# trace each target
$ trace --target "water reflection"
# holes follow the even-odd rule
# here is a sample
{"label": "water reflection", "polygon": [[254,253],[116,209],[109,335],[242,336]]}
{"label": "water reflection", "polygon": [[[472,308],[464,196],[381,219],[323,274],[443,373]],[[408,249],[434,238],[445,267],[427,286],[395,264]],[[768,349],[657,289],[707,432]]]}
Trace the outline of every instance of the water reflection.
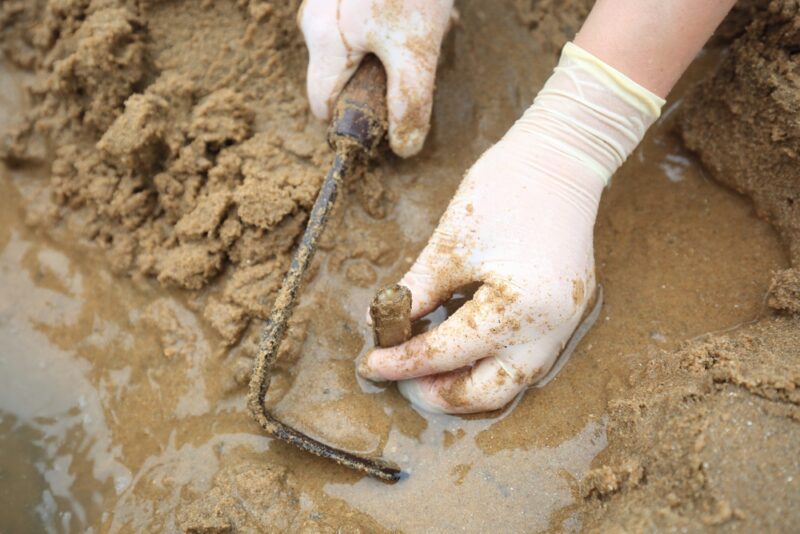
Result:
{"label": "water reflection", "polygon": [[[0,531],[19,532],[33,528],[54,532],[81,530],[98,521],[105,492],[112,486],[116,492],[124,491],[131,479],[131,473],[119,460],[119,446],[113,444],[103,408],[103,394],[93,386],[88,376],[91,370],[89,363],[54,345],[42,331],[77,319],[82,295],[80,274],[70,272],[68,258],[53,250],[39,251],[13,231],[9,241],[0,255],[0,294],[0,385],[0,440],[5,444],[0,450],[0,469],[4,474],[4,504],[0,509]],[[29,258],[36,256],[38,268],[19,268],[31,264]],[[47,283],[47,278],[56,276],[60,283]]]}
{"label": "water reflection", "polygon": [[606,445],[605,418],[590,422],[575,436],[553,447],[523,446],[492,452],[484,450],[482,444],[488,436],[491,440],[492,426],[502,420],[513,406],[497,417],[466,421],[462,418],[438,414],[423,414],[428,420],[428,425],[417,440],[394,429],[390,432],[385,455],[400,462],[409,474],[408,478],[389,488],[379,482],[364,478],[353,484],[328,483],[325,487],[326,492],[371,515],[388,528],[416,531],[431,529],[438,531],[538,531],[547,528],[551,513],[573,503],[573,491],[576,482],[582,479],[592,460]]}

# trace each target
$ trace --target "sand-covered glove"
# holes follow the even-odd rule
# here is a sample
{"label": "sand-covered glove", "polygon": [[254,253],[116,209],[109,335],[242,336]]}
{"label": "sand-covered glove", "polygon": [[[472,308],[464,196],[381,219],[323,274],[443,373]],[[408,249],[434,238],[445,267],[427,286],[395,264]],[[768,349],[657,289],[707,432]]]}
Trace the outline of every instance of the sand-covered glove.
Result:
{"label": "sand-covered glove", "polygon": [[360,361],[359,373],[372,380],[400,380],[400,391],[418,407],[432,412],[467,413],[499,409],[548,372],[579,322],[596,287],[593,253],[593,229],[602,190],[660,113],[663,100],[572,43],[563,49],[560,62],[533,104],[498,143],[481,156],[464,179],[428,243],[401,283],[412,290],[412,319],[427,314],[459,288],[474,282],[482,283],[472,299],[439,326],[396,347],[374,350]]}
{"label": "sand-covered glove", "polygon": [[329,119],[333,103],[366,54],[373,53],[381,60],[387,72],[387,92],[389,119],[389,139],[392,150],[401,157],[408,157],[420,152],[429,129],[436,68],[442,40],[448,28],[453,11],[453,0],[305,0],[298,15],[298,19],[309,53],[307,88],[311,109],[315,116],[323,120]]}

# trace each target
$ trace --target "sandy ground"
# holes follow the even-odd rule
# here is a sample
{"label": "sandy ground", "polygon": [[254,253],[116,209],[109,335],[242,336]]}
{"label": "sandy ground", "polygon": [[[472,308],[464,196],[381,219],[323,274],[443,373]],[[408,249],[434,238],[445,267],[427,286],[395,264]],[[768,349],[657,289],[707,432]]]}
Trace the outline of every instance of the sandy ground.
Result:
{"label": "sandy ground", "polygon": [[[267,399],[282,418],[334,444],[398,461],[411,477],[390,488],[262,437],[245,412],[244,389],[256,337],[330,158],[323,127],[311,118],[303,95],[305,53],[293,20],[297,3],[77,1],[3,3],[0,9],[4,66],[1,125],[6,132],[0,199],[0,367],[0,530],[197,531],[559,530],[658,530],[666,527],[787,530],[796,523],[800,485],[797,385],[800,377],[797,264],[800,199],[797,64],[797,3],[743,4],[719,36],[730,50],[705,53],[672,96],[664,117],[620,172],[604,198],[596,231],[597,274],[607,293],[603,316],[560,376],[545,389],[534,389],[504,413],[462,418],[418,414],[393,390],[356,379],[352,360],[369,347],[362,314],[377,286],[397,279],[426,240],[465,169],[526,107],[554,64],[558,49],[578,27],[591,2],[504,2],[491,11],[481,2],[462,2],[462,21],[445,42],[432,133],[423,155],[408,162],[387,156],[352,181],[325,241]],[[674,132],[698,155],[713,178],[753,198],[752,202],[711,181]]]}
{"label": "sandy ground", "polygon": [[776,272],[767,296],[768,305],[779,312],[724,336],[706,336],[670,354],[648,354],[642,362],[643,371],[629,378],[634,386],[628,396],[610,403],[609,447],[603,454],[603,466],[590,473],[583,492],[590,497],[589,525],[600,530],[642,531],[675,528],[698,531],[715,527],[727,531],[789,532],[796,528],[800,467],[798,440],[800,416],[800,326],[797,316],[800,293],[800,167],[798,163],[800,143],[800,79],[795,49],[800,40],[800,5],[793,1],[767,3],[746,2],[734,18],[746,12],[755,18],[745,26],[730,20],[723,33],[736,38],[715,74],[693,90],[679,111],[679,130],[688,148],[697,152],[713,178],[751,197],[758,214],[771,222],[780,233],[794,268]]}

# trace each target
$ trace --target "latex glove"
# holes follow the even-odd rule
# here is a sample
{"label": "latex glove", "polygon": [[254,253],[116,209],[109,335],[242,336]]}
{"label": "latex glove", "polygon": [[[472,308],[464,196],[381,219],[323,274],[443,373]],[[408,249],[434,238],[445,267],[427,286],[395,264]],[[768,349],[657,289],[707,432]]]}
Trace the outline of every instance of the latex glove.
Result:
{"label": "latex glove", "polygon": [[372,350],[359,364],[359,373],[372,380],[401,380],[400,391],[417,406],[429,411],[464,413],[499,409],[548,371],[579,322],[596,287],[593,253],[593,228],[601,194],[610,177],[640,141],[649,125],[659,116],[663,100],[573,44],[567,45],[553,74],[532,105],[501,140],[480,158],[464,179],[426,247],[400,282],[412,291],[412,319],[424,316],[466,283],[483,282],[473,298],[439,326],[396,347]]}
{"label": "latex glove", "polygon": [[366,54],[371,52],[378,56],[387,71],[387,91],[390,146],[395,153],[403,157],[408,157],[420,152],[429,129],[436,68],[442,40],[448,27],[453,11],[453,0],[305,0],[301,7],[298,20],[309,51],[307,83],[308,96],[313,114],[323,120],[329,120],[333,103]]}

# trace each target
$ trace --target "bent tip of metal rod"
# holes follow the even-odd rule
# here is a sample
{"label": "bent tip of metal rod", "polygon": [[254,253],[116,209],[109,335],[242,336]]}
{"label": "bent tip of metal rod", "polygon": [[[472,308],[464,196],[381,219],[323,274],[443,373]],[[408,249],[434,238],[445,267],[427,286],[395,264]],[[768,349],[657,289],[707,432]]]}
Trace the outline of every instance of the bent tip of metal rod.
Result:
{"label": "bent tip of metal rod", "polygon": [[381,465],[377,465],[369,474],[381,479],[382,480],[387,482],[394,483],[408,478],[408,473],[403,471],[399,468],[385,464],[381,461]]}

